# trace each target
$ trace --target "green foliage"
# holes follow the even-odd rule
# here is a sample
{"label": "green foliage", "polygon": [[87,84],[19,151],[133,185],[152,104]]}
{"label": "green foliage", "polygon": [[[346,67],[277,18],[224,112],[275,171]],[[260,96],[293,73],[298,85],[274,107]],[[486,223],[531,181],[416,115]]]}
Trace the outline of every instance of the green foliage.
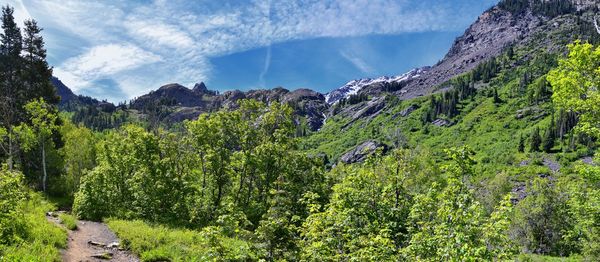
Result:
{"label": "green foliage", "polygon": [[303,224],[301,247],[301,259],[311,261],[335,261],[353,259],[373,261],[384,261],[397,260],[399,256],[397,249],[406,239],[406,220],[409,209],[412,204],[411,194],[405,186],[420,182],[423,175],[431,179],[433,174],[424,169],[415,161],[416,157],[407,150],[394,152],[391,156],[384,158],[375,157],[371,159],[361,167],[347,166],[336,167],[335,173],[339,173],[341,181],[333,187],[333,192],[330,202],[321,213],[319,205],[312,206],[312,213]]}
{"label": "green foliage", "polygon": [[81,179],[84,175],[96,166],[96,143],[97,139],[94,133],[90,130],[81,125],[77,126],[68,120],[63,120],[64,122],[60,130],[62,136],[64,141],[64,145],[60,150],[60,154],[64,160],[64,165],[65,173],[63,177],[64,195],[72,197],[79,187]]}
{"label": "green foliage", "polygon": [[75,230],[78,228],[77,224],[77,220],[74,216],[64,213],[60,213],[59,216],[60,221],[67,229],[71,230]]}
{"label": "green foliage", "polygon": [[[478,64],[474,69],[437,87],[445,92],[401,102],[389,93],[382,108],[373,116],[356,119],[341,110],[350,105],[359,111],[369,96],[361,93],[339,102],[322,130],[308,135],[292,113],[299,105],[265,104],[254,101],[239,101],[240,107],[211,113],[167,130],[158,127],[176,101],[169,99],[137,106],[147,117],[145,125],[121,125],[131,117],[122,107],[74,106],[72,118],[97,130],[118,126],[101,134],[57,117],[52,90],[48,89],[49,72],[40,30],[34,21],[27,21],[23,37],[8,7],[3,8],[1,58],[8,63],[0,65],[0,141],[10,170],[14,163],[46,191],[47,163],[63,173],[50,183],[67,199],[74,195],[73,214],[85,219],[100,220],[112,217],[108,223],[128,247],[145,261],[299,261],[438,261],[511,260],[519,252],[595,260],[599,258],[600,171],[595,165],[572,165],[574,161],[593,152],[600,130],[598,99],[599,48],[577,42],[569,46],[570,54],[556,65],[555,54],[525,45],[509,45],[501,55]],[[59,260],[58,248],[65,246],[65,231],[48,223],[42,213],[53,208],[23,186],[23,174],[3,169],[0,173],[0,260]],[[519,16],[528,11],[551,18],[574,11],[569,1],[503,0],[499,6]],[[340,155],[370,138],[396,147],[384,156],[377,150],[366,162],[347,165],[336,163]],[[76,228],[76,218],[61,214],[61,220],[70,230]],[[549,173],[550,159],[560,159],[560,172]],[[397,92],[405,84],[383,85],[384,92]],[[543,256],[524,255],[517,259],[551,259]],[[449,121],[447,125],[431,125],[437,118]],[[524,154],[527,134],[532,153]],[[325,163],[334,166],[326,172]],[[577,125],[577,135],[570,132]]]}
{"label": "green foliage", "polygon": [[25,230],[22,219],[22,206],[25,201],[26,193],[22,183],[23,177],[21,173],[13,172],[2,169],[0,173],[0,244],[7,244],[12,243],[18,240],[17,238],[20,233]]}
{"label": "green foliage", "polygon": [[[34,20],[28,20],[24,22],[25,27],[23,33],[15,20],[13,7],[8,6],[2,6],[2,31],[0,35],[0,80],[0,124],[6,131],[1,143],[6,155],[9,169],[13,169],[17,163],[24,167],[31,166],[31,161],[18,154],[21,146],[17,143],[18,135],[12,130],[22,122],[31,123],[28,113],[24,108],[28,102],[38,99],[42,99],[52,105],[58,103],[59,99],[54,88],[50,82],[51,70],[46,61],[46,52],[41,34],[41,29]],[[32,172],[24,169],[26,177],[30,176]]]}
{"label": "green foliage", "polygon": [[61,107],[61,110],[65,110],[72,113],[70,119],[75,123],[80,124],[90,129],[97,131],[101,131],[120,127],[132,122],[139,122],[137,118],[135,117],[136,113],[135,111],[124,110],[124,104],[115,109],[115,106],[105,101],[98,101],[94,99],[80,96],[79,99],[83,100],[82,104],[69,104]]}
{"label": "green foliage", "polygon": [[60,256],[59,249],[66,247],[66,240],[67,236],[66,232],[50,222],[46,220],[45,212],[54,208],[38,194],[29,192],[22,184],[23,175],[17,172],[0,170],[0,261],[60,261]]}
{"label": "green foliage", "polygon": [[361,93],[359,94],[353,94],[351,95],[347,98],[343,98],[338,101],[337,104],[338,107],[342,107],[348,105],[352,105],[357,104],[361,102],[367,101],[370,99],[369,98],[368,94]]}
{"label": "green foliage", "polygon": [[554,117],[553,115],[551,119],[551,123],[548,127],[544,134],[544,137],[542,143],[543,152],[550,153],[553,147],[554,147],[555,139],[555,133],[556,131]]}
{"label": "green foliage", "polygon": [[578,131],[600,138],[600,114],[600,96],[597,87],[600,83],[600,48],[595,48],[590,44],[583,44],[578,41],[568,46],[569,52],[568,57],[559,60],[559,66],[550,72],[547,77],[553,88],[553,93],[552,98],[555,105],[569,112],[576,112],[579,116],[579,123],[577,127]]}
{"label": "green foliage", "polygon": [[42,176],[41,179],[42,190],[46,193],[48,176],[47,171],[46,150],[53,147],[53,141],[50,139],[52,134],[58,129],[57,120],[58,122],[58,116],[55,107],[45,102],[43,98],[36,99],[26,104],[25,109],[29,118],[29,123],[23,123],[17,127],[18,132],[21,138],[21,145],[25,151],[29,151],[36,146],[40,147],[41,157]]}
{"label": "green foliage", "polygon": [[525,11],[529,7],[530,1],[531,0],[503,0],[499,2],[499,7],[504,9],[514,14],[518,14]]}
{"label": "green foliage", "polygon": [[519,152],[523,153],[525,150],[525,140],[522,134],[521,134],[519,138],[518,151]]}
{"label": "green foliage", "polygon": [[600,170],[599,166],[579,165],[575,169],[577,176],[571,181],[565,183],[566,190],[570,195],[569,199],[567,203],[569,207],[569,215],[573,217],[575,222],[573,228],[565,234],[565,238],[574,242],[581,250],[582,255],[589,260],[598,260],[600,256]]}
{"label": "green foliage", "polygon": [[182,219],[186,219],[185,205],[169,205],[165,203],[185,203],[186,198],[191,190],[190,185],[185,185],[191,180],[187,167],[175,164],[188,159],[179,155],[178,148],[185,144],[176,142],[162,143],[159,137],[135,126],[128,126],[120,130],[109,133],[104,140],[100,141],[98,147],[98,166],[82,178],[80,189],[75,196],[74,207],[74,214],[82,218],[98,220],[106,216],[141,217],[152,220],[168,222],[178,215]]}
{"label": "green foliage", "polygon": [[531,152],[535,152],[540,151],[540,146],[542,142],[541,135],[540,137],[540,132],[538,127],[536,127],[533,131],[530,136],[530,150]]}
{"label": "green foliage", "polygon": [[453,160],[453,164],[446,166],[447,179],[445,188],[441,188],[436,184],[425,194],[418,196],[415,200],[415,204],[411,209],[409,218],[411,238],[405,252],[409,258],[426,261],[449,260],[489,260],[493,258],[511,258],[514,251],[509,240],[503,233],[507,231],[511,209],[510,204],[507,200],[503,201],[499,208],[487,222],[481,205],[475,200],[463,180],[474,174],[471,169],[473,162],[470,149],[466,148],[448,150],[449,157]]}
{"label": "green foliage", "polygon": [[[254,101],[243,101],[239,109],[232,111],[223,111],[200,116],[198,120],[187,122],[185,133],[173,133],[165,131],[150,133],[139,127],[130,125],[108,133],[98,144],[96,152],[98,166],[84,176],[74,202],[74,213],[81,218],[99,220],[106,217],[139,218],[151,221],[195,227],[213,225],[218,217],[227,214],[225,206],[235,204],[249,222],[246,226],[254,229],[261,226],[260,222],[279,213],[266,214],[278,209],[279,201],[271,201],[277,195],[270,192],[280,192],[285,195],[283,202],[297,203],[307,191],[322,193],[323,179],[322,162],[295,151],[294,128],[291,108],[284,105],[274,104],[269,107]],[[285,204],[285,217],[306,216],[304,206]]]}
{"label": "green foliage", "polygon": [[530,105],[536,105],[541,103],[547,100],[552,94],[551,90],[545,77],[540,77],[528,86],[526,92],[527,100]]}
{"label": "green foliage", "polygon": [[167,228],[163,226],[153,226],[141,221],[108,220],[108,224],[111,229],[114,230],[127,248],[140,255],[141,261],[254,261],[258,260],[259,255],[252,242],[238,237],[226,237],[221,228],[217,226],[206,227],[199,231]]}
{"label": "green foliage", "polygon": [[536,178],[531,183],[527,191],[527,197],[519,202],[515,207],[515,213],[513,218],[512,229],[515,239],[520,245],[525,253],[533,253],[564,256],[570,254],[573,250],[569,243],[563,240],[562,233],[571,227],[572,220],[568,213],[568,209],[567,202],[568,196],[556,188],[548,178]]}

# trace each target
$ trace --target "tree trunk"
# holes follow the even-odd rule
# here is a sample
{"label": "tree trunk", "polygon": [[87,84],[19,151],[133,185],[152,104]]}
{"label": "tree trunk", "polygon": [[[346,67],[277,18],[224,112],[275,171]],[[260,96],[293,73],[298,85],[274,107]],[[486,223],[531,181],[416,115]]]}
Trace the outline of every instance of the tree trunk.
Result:
{"label": "tree trunk", "polygon": [[45,155],[45,146],[43,142],[42,141],[42,146],[41,144],[42,150],[42,159],[43,177],[42,185],[43,189],[43,192],[46,192],[47,176],[46,166]]}

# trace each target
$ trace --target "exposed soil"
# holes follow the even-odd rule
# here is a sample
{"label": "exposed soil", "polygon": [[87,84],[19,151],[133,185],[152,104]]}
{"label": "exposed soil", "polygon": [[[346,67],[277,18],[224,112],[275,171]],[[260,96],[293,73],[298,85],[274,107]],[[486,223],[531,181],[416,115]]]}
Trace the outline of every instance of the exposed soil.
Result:
{"label": "exposed soil", "polygon": [[[62,257],[64,262],[100,262],[104,261],[127,262],[136,262],[140,261],[135,255],[128,251],[122,250],[118,247],[119,240],[117,236],[108,228],[106,224],[88,221],[78,221],[78,229],[73,231],[69,231],[68,238],[68,245],[67,249],[62,251]],[[48,215],[48,220],[57,223],[61,222],[56,218]],[[111,244],[117,244],[117,246],[111,246]],[[106,258],[98,258],[94,256],[102,257]]]}

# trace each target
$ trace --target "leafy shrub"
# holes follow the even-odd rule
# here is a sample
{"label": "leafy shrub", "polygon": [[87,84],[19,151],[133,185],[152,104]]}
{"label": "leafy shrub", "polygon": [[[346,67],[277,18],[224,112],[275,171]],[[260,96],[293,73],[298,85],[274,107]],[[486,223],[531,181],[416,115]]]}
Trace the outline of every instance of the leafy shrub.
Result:
{"label": "leafy shrub", "polygon": [[26,193],[25,189],[22,184],[23,176],[21,173],[5,170],[0,170],[0,244],[11,244],[18,240],[18,236],[23,234],[26,229],[24,224],[22,207],[25,201]]}
{"label": "leafy shrub", "polygon": [[0,177],[0,261],[60,261],[60,256],[59,249],[66,247],[66,239],[67,235],[65,231],[50,222],[46,220],[45,213],[55,208],[41,197],[41,194],[30,192],[21,183],[23,177],[21,173],[1,170]]}

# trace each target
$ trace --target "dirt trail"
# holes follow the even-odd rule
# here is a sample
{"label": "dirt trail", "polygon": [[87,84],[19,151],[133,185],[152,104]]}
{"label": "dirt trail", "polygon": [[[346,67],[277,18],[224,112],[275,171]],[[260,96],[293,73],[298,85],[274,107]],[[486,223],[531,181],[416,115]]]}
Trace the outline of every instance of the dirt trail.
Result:
{"label": "dirt trail", "polygon": [[[78,230],[69,232],[69,238],[68,247],[63,254],[63,261],[69,262],[90,261],[108,261],[131,262],[135,262],[140,261],[134,255],[127,251],[119,250],[119,246],[109,246],[113,243],[120,243],[117,237],[105,224],[96,222],[84,221],[78,221]],[[101,259],[92,257],[95,255],[101,255],[104,254],[112,254],[112,259]]]}
{"label": "dirt trail", "polygon": [[[120,250],[118,245],[120,242],[117,236],[108,228],[106,224],[88,221],[78,221],[78,229],[73,231],[69,231],[68,238],[68,246],[66,250],[62,251],[62,257],[64,262],[100,262],[104,261],[125,262],[136,262],[141,261],[134,255],[130,251]],[[58,219],[50,216],[48,218],[51,222],[59,223]],[[94,256],[110,255],[111,258],[99,258]]]}

